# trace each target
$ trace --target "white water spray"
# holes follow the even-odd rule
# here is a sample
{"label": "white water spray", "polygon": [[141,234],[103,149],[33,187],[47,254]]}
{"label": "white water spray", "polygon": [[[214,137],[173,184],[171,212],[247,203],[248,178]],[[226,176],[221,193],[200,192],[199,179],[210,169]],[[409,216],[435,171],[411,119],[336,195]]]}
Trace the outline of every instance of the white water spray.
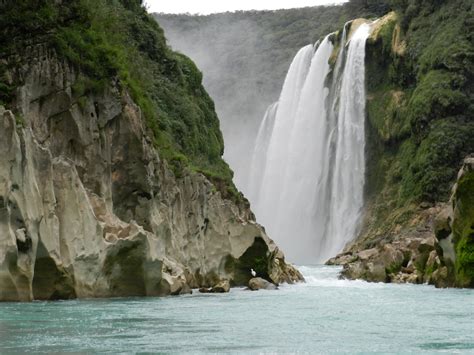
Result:
{"label": "white water spray", "polygon": [[362,211],[365,168],[365,137],[364,132],[365,110],[365,43],[370,31],[370,25],[362,24],[353,32],[346,47],[346,29],[341,39],[342,45],[334,67],[330,68],[329,61],[334,49],[330,39],[334,34],[329,35],[318,45],[304,47],[299,51],[289,69],[278,103],[269,107],[260,128],[252,160],[248,194],[259,222],[265,226],[270,236],[276,240],[291,260],[299,262],[321,262],[341,251],[345,244],[357,234]]}

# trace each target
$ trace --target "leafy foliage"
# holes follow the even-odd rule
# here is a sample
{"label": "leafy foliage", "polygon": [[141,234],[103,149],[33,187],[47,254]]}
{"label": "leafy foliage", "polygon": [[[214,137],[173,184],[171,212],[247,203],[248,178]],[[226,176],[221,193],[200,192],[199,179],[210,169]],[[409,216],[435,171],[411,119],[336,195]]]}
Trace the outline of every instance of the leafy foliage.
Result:
{"label": "leafy foliage", "polygon": [[[392,0],[391,5],[397,15],[384,24],[382,29],[368,40],[366,55],[367,97],[367,177],[366,181],[367,207],[370,211],[363,234],[366,242],[372,245],[400,234],[400,228],[409,228],[427,204],[422,202],[444,202],[448,200],[458,171],[465,156],[474,152],[473,87],[473,71],[472,4],[468,0],[430,1]],[[456,270],[468,270],[469,261],[472,255],[472,245],[463,241],[457,245],[457,254],[462,256]]]}
{"label": "leafy foliage", "polygon": [[458,212],[458,216],[453,223],[453,228],[456,246],[456,261],[455,265],[457,282],[459,286],[466,287],[474,287],[474,172],[470,171],[463,176],[459,182],[456,194]]}
{"label": "leafy foliage", "polygon": [[472,31],[467,30],[472,24],[469,15],[472,3],[464,0],[446,1],[393,1],[392,6],[398,10],[399,42],[404,41],[405,52],[397,53],[394,47],[402,43],[394,43],[398,29],[391,24],[384,25],[391,34],[381,32],[377,38],[369,41],[368,64],[368,87],[369,95],[368,114],[370,124],[377,133],[377,138],[389,144],[385,145],[386,157],[391,156],[393,169],[388,170],[388,181],[398,181],[398,193],[391,198],[399,199],[399,204],[412,201],[445,201],[449,196],[450,188],[464,156],[474,151],[474,122],[471,114],[474,100],[472,92],[474,51],[472,43]]}
{"label": "leafy foliage", "polygon": [[[163,31],[154,19],[146,13],[141,0],[64,0],[61,5],[56,5],[54,0],[23,0],[16,2],[7,2],[0,15],[0,44],[5,50],[3,57],[21,53],[27,43],[44,42],[75,66],[81,74],[73,86],[73,93],[78,97],[103,91],[108,86],[115,82],[125,88],[140,107],[162,157],[168,160],[177,175],[185,167],[208,172],[222,180],[227,189],[235,190],[232,180],[233,173],[222,159],[223,149],[223,140],[213,102],[202,86],[202,74],[190,59],[181,54],[174,52],[167,46]],[[14,90],[3,79],[0,83],[0,100],[11,103],[14,99]]]}

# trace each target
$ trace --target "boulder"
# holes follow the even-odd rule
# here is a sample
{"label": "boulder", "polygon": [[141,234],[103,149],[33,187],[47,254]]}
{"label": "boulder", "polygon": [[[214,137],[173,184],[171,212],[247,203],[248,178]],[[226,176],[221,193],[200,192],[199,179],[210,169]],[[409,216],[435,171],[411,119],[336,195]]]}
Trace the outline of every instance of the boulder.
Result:
{"label": "boulder", "polygon": [[276,290],[278,287],[274,284],[264,279],[259,277],[255,277],[250,280],[248,285],[249,289],[254,291],[257,290],[263,289],[264,290]]}
{"label": "boulder", "polygon": [[405,273],[402,271],[392,276],[390,281],[393,283],[401,284],[402,283],[410,283],[417,284],[421,283],[422,279],[422,278],[417,272],[411,273]]}
{"label": "boulder", "polygon": [[375,248],[370,248],[372,249],[368,249],[360,251],[357,254],[360,260],[367,260],[374,256],[378,254],[378,250]]}
{"label": "boulder", "polygon": [[452,278],[450,278],[448,267],[444,266],[439,268],[433,272],[430,278],[429,283],[434,285],[438,288],[444,288],[453,286]]}
{"label": "boulder", "polygon": [[383,263],[377,262],[368,262],[366,266],[366,280],[370,282],[386,282],[387,278],[386,269]]}
{"label": "boulder", "polygon": [[433,235],[433,237],[431,238],[429,238],[420,243],[419,247],[418,245],[418,250],[420,253],[424,253],[428,252],[428,253],[435,249],[436,244],[437,242]]}
{"label": "boulder", "polygon": [[219,282],[219,283],[212,287],[211,292],[214,293],[226,293],[230,291],[230,284],[228,280],[223,280]]}
{"label": "boulder", "polygon": [[387,244],[382,247],[381,256],[386,270],[390,273],[394,272],[398,272],[401,268],[404,261],[404,255],[402,251],[398,248],[391,244]]}
{"label": "boulder", "polygon": [[328,260],[325,264],[328,265],[345,265],[349,263],[354,262],[357,258],[357,256],[356,256],[351,253],[349,253],[345,254],[339,255]]}
{"label": "boulder", "polygon": [[365,273],[365,269],[362,262],[360,260],[350,263],[344,265],[342,270],[341,275],[342,278],[353,279],[359,279],[364,277]]}
{"label": "boulder", "polygon": [[450,204],[447,204],[447,206],[441,210],[435,218],[434,223],[434,229],[435,235],[438,240],[441,240],[448,237],[451,233],[452,212],[452,208]]}

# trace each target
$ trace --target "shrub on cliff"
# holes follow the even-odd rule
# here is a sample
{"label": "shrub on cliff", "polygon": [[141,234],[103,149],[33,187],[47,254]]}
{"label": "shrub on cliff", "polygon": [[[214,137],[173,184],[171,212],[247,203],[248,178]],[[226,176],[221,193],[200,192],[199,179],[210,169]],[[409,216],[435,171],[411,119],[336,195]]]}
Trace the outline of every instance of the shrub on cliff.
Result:
{"label": "shrub on cliff", "polygon": [[[369,115],[370,124],[376,129],[380,140],[390,139],[390,146],[385,146],[386,154],[391,156],[401,168],[396,170],[399,178],[389,180],[397,182],[398,195],[393,198],[403,201],[446,201],[449,197],[451,187],[464,156],[474,150],[474,124],[471,111],[474,106],[473,86],[474,68],[474,48],[472,44],[472,20],[468,13],[473,10],[471,2],[464,0],[438,1],[392,1],[392,6],[397,9],[399,27],[384,25],[391,30],[389,36],[378,36],[375,42],[369,42],[368,65]],[[386,97],[389,92],[396,94],[396,105]],[[397,46],[404,48],[397,53]]]}

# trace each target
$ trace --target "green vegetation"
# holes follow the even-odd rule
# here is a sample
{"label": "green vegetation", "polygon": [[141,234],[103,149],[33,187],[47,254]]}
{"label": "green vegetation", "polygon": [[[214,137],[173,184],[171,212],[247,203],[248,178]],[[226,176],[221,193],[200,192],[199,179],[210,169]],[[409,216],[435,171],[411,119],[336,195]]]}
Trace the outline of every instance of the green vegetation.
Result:
{"label": "green vegetation", "polygon": [[456,275],[456,281],[459,286],[468,287],[474,287],[474,172],[470,171],[463,176],[459,181],[455,197],[457,209],[456,213],[457,217],[454,221],[453,228],[456,253],[456,261],[455,265]]}
{"label": "green vegetation", "polygon": [[469,20],[469,14],[472,4],[464,0],[435,2],[393,1],[398,16],[384,25],[376,37],[369,40],[367,57],[368,71],[368,102],[369,134],[375,142],[371,143],[383,151],[368,169],[381,171],[381,164],[387,173],[379,177],[388,183],[375,183],[379,190],[391,184],[389,197],[400,207],[412,202],[431,201],[447,201],[451,186],[464,156],[474,150],[474,123],[471,115],[473,104],[472,86],[474,50],[472,44],[472,24]]}
{"label": "green vegetation", "polygon": [[[369,217],[363,233],[367,245],[373,245],[382,240],[387,240],[400,233],[401,228],[415,232],[415,226],[419,225],[420,206],[428,206],[432,203],[449,201],[452,187],[464,157],[474,151],[473,88],[474,62],[472,2],[464,0],[431,1],[393,0],[390,6],[396,11],[368,41],[366,61],[367,67],[367,176],[366,192],[368,199]],[[474,243],[472,233],[472,218],[464,217],[466,222],[459,231],[456,246],[457,258],[455,268],[459,285],[468,285],[474,281]],[[435,270],[423,267],[427,260],[419,260],[417,268],[428,275]],[[473,206],[474,202],[465,200],[464,204]],[[464,195],[474,196],[474,191],[470,191]]]}
{"label": "green vegetation", "polygon": [[15,115],[16,125],[17,129],[24,128],[25,126],[25,124],[23,116],[21,114],[17,114]]}
{"label": "green vegetation", "polygon": [[[0,15],[0,46],[2,50],[0,62],[15,66],[7,60],[11,55],[22,54],[27,44],[46,43],[62,57],[68,60],[81,73],[72,90],[79,104],[84,96],[100,93],[115,83],[128,92],[141,109],[149,130],[162,157],[167,160],[177,176],[181,176],[184,168],[202,172],[212,179],[221,181],[224,195],[238,200],[240,196],[232,183],[233,173],[222,159],[223,141],[213,102],[201,85],[202,74],[190,59],[181,54],[174,52],[167,46],[163,31],[152,17],[147,14],[140,0],[69,0],[58,6],[53,0],[24,0],[6,3]],[[0,101],[14,106],[15,90],[6,80],[7,67],[3,64],[0,68]]]}

